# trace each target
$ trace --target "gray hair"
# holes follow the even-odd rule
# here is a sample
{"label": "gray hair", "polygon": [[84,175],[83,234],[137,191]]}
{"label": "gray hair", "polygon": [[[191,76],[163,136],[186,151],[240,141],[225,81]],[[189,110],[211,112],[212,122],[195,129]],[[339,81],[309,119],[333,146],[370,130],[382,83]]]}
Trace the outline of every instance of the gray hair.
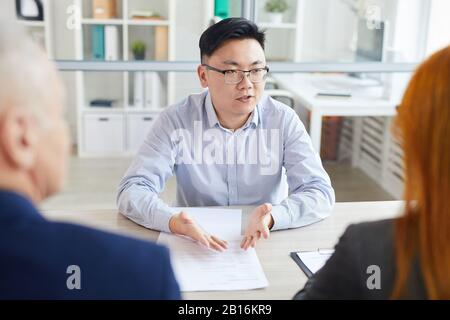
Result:
{"label": "gray hair", "polygon": [[[49,105],[63,98],[58,96],[63,95],[62,86],[54,67],[49,61],[42,48],[33,41],[26,33],[23,27],[14,22],[3,19],[0,19],[0,112],[7,105],[13,105],[17,107],[27,108],[41,125],[46,124],[45,117]],[[58,97],[54,97],[55,93]]]}

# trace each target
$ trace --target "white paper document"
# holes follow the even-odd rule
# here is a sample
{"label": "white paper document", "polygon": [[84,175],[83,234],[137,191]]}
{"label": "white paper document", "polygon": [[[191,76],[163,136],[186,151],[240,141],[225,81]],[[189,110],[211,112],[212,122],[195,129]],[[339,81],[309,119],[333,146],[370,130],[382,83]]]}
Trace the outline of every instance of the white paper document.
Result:
{"label": "white paper document", "polygon": [[298,257],[299,257],[306,266],[313,274],[315,273],[325,265],[326,261],[330,258],[334,251],[335,250],[329,249],[320,249],[322,250],[312,251],[305,251],[297,252]]}
{"label": "white paper document", "polygon": [[182,208],[191,216],[206,230],[210,233],[228,241],[228,249],[222,252],[218,252],[207,248],[189,239],[171,234],[161,233],[158,239],[158,243],[169,246],[173,268],[180,287],[181,291],[211,291],[246,290],[266,287],[268,283],[254,249],[250,248],[245,251],[240,248],[240,243],[242,239],[241,230],[241,210],[229,209],[189,208]]}

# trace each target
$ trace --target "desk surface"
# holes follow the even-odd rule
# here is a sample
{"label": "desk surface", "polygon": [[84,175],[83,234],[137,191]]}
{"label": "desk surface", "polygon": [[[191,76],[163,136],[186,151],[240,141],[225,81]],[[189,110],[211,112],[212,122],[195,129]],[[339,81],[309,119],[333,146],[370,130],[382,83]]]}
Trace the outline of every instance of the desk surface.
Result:
{"label": "desk surface", "polygon": [[347,115],[363,115],[375,113],[385,115],[395,115],[395,106],[399,103],[396,100],[383,98],[380,94],[371,95],[368,91],[367,94],[361,93],[364,90],[352,90],[353,94],[351,98],[327,97],[317,97],[316,94],[321,91],[330,91],[325,89],[321,89],[315,85],[321,81],[338,80],[346,77],[342,75],[321,75],[299,74],[273,74],[272,77],[280,84],[281,88],[289,91],[299,100],[302,105],[310,110],[314,108],[320,108],[324,115]]}
{"label": "desk surface", "polygon": [[[307,278],[289,256],[290,251],[303,250],[315,250],[319,248],[332,248],[347,226],[352,223],[396,217],[400,212],[404,202],[398,201],[381,201],[379,202],[358,202],[336,203],[332,215],[328,218],[315,224],[301,228],[272,232],[270,238],[259,242],[256,249],[259,258],[269,283],[267,288],[256,290],[220,292],[183,292],[183,299],[231,299],[235,300],[244,299],[291,299],[296,292],[303,287]],[[159,232],[147,229],[136,224],[114,210],[72,211],[53,211],[43,213],[46,217],[52,220],[67,221],[153,241],[157,239]],[[243,226],[246,225],[247,217],[253,207],[232,207],[243,209]]]}

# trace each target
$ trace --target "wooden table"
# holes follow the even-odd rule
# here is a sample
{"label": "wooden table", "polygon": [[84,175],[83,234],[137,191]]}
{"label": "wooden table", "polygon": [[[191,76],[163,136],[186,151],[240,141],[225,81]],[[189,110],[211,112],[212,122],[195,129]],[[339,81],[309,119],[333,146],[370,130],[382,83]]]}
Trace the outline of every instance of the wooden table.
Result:
{"label": "wooden table", "polygon": [[[319,248],[332,248],[336,243],[347,226],[352,223],[396,217],[402,213],[403,201],[380,201],[378,202],[358,202],[336,203],[333,212],[329,218],[315,224],[300,228],[273,232],[268,240],[263,240],[258,243],[256,250],[269,284],[267,288],[256,290],[216,292],[183,292],[183,299],[230,299],[234,300],[245,299],[290,299],[306,282],[307,278],[289,255],[290,251],[303,250],[315,250]],[[48,211],[43,214],[51,220],[68,221],[156,242],[159,232],[147,229],[138,225],[114,210],[93,210],[72,212],[68,211]],[[243,228],[246,224],[247,217],[253,207],[229,207],[233,208],[241,208],[243,212]]]}

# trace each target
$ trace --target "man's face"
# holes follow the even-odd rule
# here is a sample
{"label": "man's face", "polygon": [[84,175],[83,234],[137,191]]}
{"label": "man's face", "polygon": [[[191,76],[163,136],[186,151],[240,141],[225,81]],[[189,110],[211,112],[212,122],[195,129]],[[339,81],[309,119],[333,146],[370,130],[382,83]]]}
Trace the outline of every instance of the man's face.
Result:
{"label": "man's face", "polygon": [[52,103],[47,108],[45,125],[39,129],[37,147],[36,159],[32,174],[43,198],[45,198],[61,190],[65,177],[70,145],[70,141],[67,124],[63,117],[64,107],[62,95],[62,88],[59,84],[54,87]]}
{"label": "man's face", "polygon": [[[248,115],[252,112],[262,96],[264,89],[265,81],[257,83],[252,83],[249,78],[247,73],[243,80],[236,84],[226,84],[224,80],[224,75],[218,72],[211,70],[207,70],[204,65],[199,68],[199,75],[203,87],[208,87],[210,92],[214,107],[221,117],[232,117]],[[260,44],[255,39],[233,39],[227,41],[220,47],[209,57],[205,59],[204,63],[221,70],[250,70],[265,67],[266,63],[264,52]]]}

